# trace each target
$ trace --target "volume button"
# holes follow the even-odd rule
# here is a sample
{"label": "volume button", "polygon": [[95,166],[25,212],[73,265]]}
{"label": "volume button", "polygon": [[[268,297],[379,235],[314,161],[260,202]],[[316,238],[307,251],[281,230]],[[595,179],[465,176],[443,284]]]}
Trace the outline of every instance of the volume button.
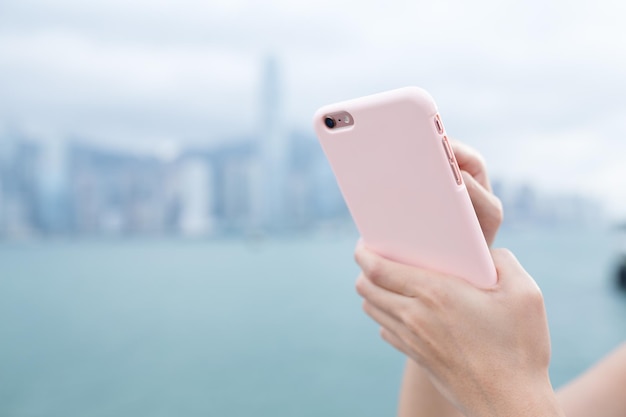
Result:
{"label": "volume button", "polygon": [[462,177],[458,166],[456,162],[454,160],[449,162],[452,169],[457,185],[461,185],[462,183]]}
{"label": "volume button", "polygon": [[452,162],[453,160],[454,162],[454,155],[452,150],[449,144],[448,140],[446,136],[445,135],[442,139],[442,142],[448,161]]}
{"label": "volume button", "polygon": [[462,177],[457,163],[452,150],[450,146],[446,136],[442,137],[442,143],[451,169],[456,183],[460,186],[462,183]]}

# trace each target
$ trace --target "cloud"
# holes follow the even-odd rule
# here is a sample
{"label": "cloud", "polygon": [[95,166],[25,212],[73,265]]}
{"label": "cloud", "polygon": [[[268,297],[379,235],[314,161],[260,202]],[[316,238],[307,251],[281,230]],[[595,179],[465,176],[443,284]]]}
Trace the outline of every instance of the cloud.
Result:
{"label": "cloud", "polygon": [[216,134],[227,132],[230,114],[238,114],[238,125],[252,129],[257,102],[249,94],[258,84],[256,62],[246,57],[225,53],[219,50],[204,50],[192,47],[161,47],[127,44],[118,45],[87,39],[67,33],[49,33],[44,35],[22,36],[0,35],[0,54],[3,58],[0,86],[4,94],[0,100],[0,112],[10,123],[52,132],[101,137],[110,132],[127,130],[126,135],[153,136],[166,135],[181,140],[215,140]]}
{"label": "cloud", "polygon": [[290,128],[309,129],[313,110],[326,103],[407,85],[419,85],[428,89],[436,99],[449,132],[483,151],[498,176],[536,180],[555,188],[597,190],[616,207],[626,208],[626,197],[615,191],[611,178],[626,176],[616,155],[626,152],[621,144],[626,133],[626,53],[625,4],[617,1],[579,2],[499,2],[494,0],[418,2],[398,0],[384,3],[365,3],[354,0],[306,2],[204,1],[149,1],[5,0],[0,9],[0,122],[36,132],[42,137],[76,135],[103,143],[149,147],[164,140],[207,144],[253,134],[258,130],[263,61],[268,54],[277,54],[283,80],[285,125]]}

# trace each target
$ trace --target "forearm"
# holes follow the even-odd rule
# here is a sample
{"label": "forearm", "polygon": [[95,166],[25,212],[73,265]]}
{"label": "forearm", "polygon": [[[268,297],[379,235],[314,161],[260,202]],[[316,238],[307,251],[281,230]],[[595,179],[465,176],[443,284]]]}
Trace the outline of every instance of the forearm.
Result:
{"label": "forearm", "polygon": [[[432,383],[426,371],[412,360],[408,359],[406,365],[400,396],[398,415],[402,417],[464,417],[464,415],[443,396]],[[487,407],[476,407],[484,410],[481,416],[501,415],[522,417],[529,416],[560,417],[564,415],[559,403],[546,375],[545,383],[539,385],[540,389],[520,389],[514,393],[505,393],[502,397],[508,397],[507,405],[491,408],[497,404],[485,404]]]}
{"label": "forearm", "polygon": [[398,414],[399,417],[464,417],[461,413],[445,399],[433,385],[425,371],[411,359],[407,359],[400,395]]}
{"label": "forearm", "polygon": [[557,394],[563,409],[568,417],[586,417],[590,416],[607,417],[626,417],[626,345],[625,343],[598,364],[578,378],[562,388]]}
{"label": "forearm", "polygon": [[[563,411],[567,417],[586,417],[590,416],[609,417],[626,417],[626,342],[597,365],[578,378],[559,390],[557,394],[558,401]],[[446,400],[432,384],[426,372],[409,358],[406,367],[400,396],[399,417],[428,417],[432,416],[449,417],[463,417],[461,413]]]}

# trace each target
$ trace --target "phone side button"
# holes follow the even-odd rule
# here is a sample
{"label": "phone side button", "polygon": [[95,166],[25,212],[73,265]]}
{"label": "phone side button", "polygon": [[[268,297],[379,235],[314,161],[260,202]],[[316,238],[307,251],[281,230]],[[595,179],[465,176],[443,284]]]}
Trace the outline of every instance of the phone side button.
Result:
{"label": "phone side button", "polygon": [[449,161],[451,162],[455,160],[454,155],[447,138],[445,135],[442,139],[442,143],[448,160]]}
{"label": "phone side button", "polygon": [[457,184],[457,185],[461,185],[462,183],[462,177],[458,166],[455,160],[451,160],[450,162],[450,166],[453,172],[454,177]]}
{"label": "phone side button", "polygon": [[437,131],[439,134],[443,134],[445,129],[444,128],[443,124],[439,115],[440,114],[436,114],[434,119],[434,123]]}

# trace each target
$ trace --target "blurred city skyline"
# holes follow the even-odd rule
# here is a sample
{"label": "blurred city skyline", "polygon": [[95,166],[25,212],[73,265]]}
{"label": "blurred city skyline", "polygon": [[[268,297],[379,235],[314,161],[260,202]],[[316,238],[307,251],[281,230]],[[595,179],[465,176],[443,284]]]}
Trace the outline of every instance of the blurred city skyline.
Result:
{"label": "blurred city skyline", "polygon": [[87,4],[72,0],[6,0],[0,8],[0,137],[24,136],[46,144],[80,139],[90,146],[139,155],[175,159],[187,149],[242,145],[249,139],[261,136],[263,128],[263,67],[268,56],[274,56],[280,73],[282,130],[311,135],[311,115],[319,105],[407,85],[423,86],[435,97],[449,133],[477,148],[485,157],[492,175],[507,184],[526,184],[553,194],[580,195],[603,203],[613,218],[623,218],[626,211],[626,166],[621,162],[626,151],[626,53],[625,5],[618,1],[580,2],[524,2],[504,3],[488,0],[470,3],[460,1],[422,2],[391,1],[384,4],[363,4],[353,1],[307,3],[235,1],[200,2],[191,0],[150,2],[93,1]]}
{"label": "blurred city skyline", "polygon": [[[267,235],[319,232],[351,233],[355,230],[330,168],[316,139],[307,131],[289,131],[282,122],[282,85],[279,65],[272,55],[264,60],[259,106],[264,125],[257,134],[233,142],[223,141],[211,146],[190,145],[143,154],[120,149],[115,150],[75,138],[53,141],[37,141],[18,132],[3,135],[0,150],[0,238],[21,239],[45,236],[246,236],[256,238]],[[581,194],[547,193],[528,184],[515,185],[494,179],[494,192],[502,199],[506,215],[505,228],[597,228],[606,225],[603,205]]]}
{"label": "blurred city skyline", "polygon": [[[173,236],[206,237],[242,236],[258,238],[268,235],[318,232],[339,234],[356,232],[331,171],[316,140],[307,134],[293,132],[286,135],[282,166],[283,176],[270,178],[262,174],[267,161],[265,152],[257,137],[233,146],[228,144],[208,148],[186,148],[172,159],[151,155],[140,155],[98,147],[88,143],[75,142],[42,144],[22,137],[12,137],[11,153],[0,154],[0,239],[25,239],[50,236]],[[504,229],[564,229],[582,230],[603,228],[607,225],[604,207],[597,201],[578,194],[554,194],[527,184],[513,184],[500,181],[496,178],[493,183],[494,191],[502,200],[505,212]]]}

